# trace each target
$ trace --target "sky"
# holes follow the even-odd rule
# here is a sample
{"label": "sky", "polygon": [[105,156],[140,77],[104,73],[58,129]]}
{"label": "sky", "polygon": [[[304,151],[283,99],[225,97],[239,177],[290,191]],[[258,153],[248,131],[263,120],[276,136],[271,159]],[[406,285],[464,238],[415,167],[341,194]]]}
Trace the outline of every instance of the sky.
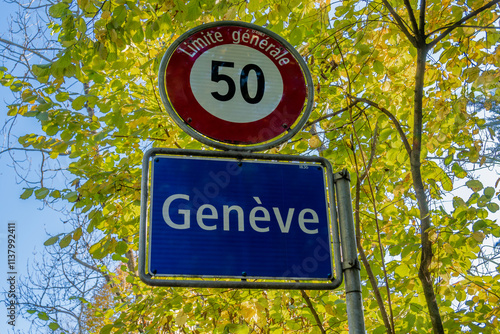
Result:
{"label": "sky", "polygon": [[[56,233],[61,227],[61,216],[56,212],[50,209],[42,210],[42,203],[33,197],[26,200],[19,199],[24,187],[12,166],[11,157],[4,152],[0,157],[0,227],[0,268],[1,277],[0,291],[8,290],[7,275],[7,254],[8,226],[9,222],[15,222],[16,226],[15,251],[17,265],[15,270],[17,279],[26,276],[28,263],[36,259],[36,254],[40,255],[43,249],[43,243],[48,237],[47,233]],[[10,93],[3,85],[0,89],[0,124],[4,125],[6,118],[5,100],[11,99]],[[3,329],[6,322],[6,308],[0,303],[0,334],[4,333]],[[26,122],[19,122],[18,130],[22,131],[37,127],[33,119]],[[16,329],[26,328],[18,312]],[[15,156],[22,157],[23,152],[14,152]],[[2,140],[3,144],[7,139],[3,136]]]}
{"label": "sky", "polygon": [[[8,153],[2,153],[0,157],[0,276],[0,292],[8,291],[10,287],[7,272],[13,272],[7,268],[8,222],[15,222],[16,227],[15,240],[15,246],[16,267],[14,271],[17,280],[27,275],[27,265],[42,254],[43,243],[48,237],[47,233],[55,233],[61,230],[61,216],[55,211],[48,209],[42,210],[42,203],[34,198],[24,200],[20,199],[24,186],[12,166],[11,158]],[[2,294],[0,298],[0,334],[9,333],[23,333],[28,333],[29,322],[23,319],[17,310],[16,327],[8,326],[7,309],[3,302],[6,296]],[[4,127],[7,117],[6,102],[11,102],[13,97],[8,88],[0,86],[0,127]],[[6,23],[13,11],[13,6],[2,1],[2,9],[0,13],[0,37],[7,39],[8,27]],[[39,127],[33,118],[28,120],[21,120],[16,124],[14,135],[27,131],[37,131]],[[2,132],[1,144],[2,150],[6,145],[6,133]],[[24,152],[13,152],[17,158],[23,157]],[[17,144],[15,140],[10,144]],[[0,66],[8,65],[0,63]],[[19,285],[16,284],[16,291]],[[31,156],[36,159],[36,155]]]}

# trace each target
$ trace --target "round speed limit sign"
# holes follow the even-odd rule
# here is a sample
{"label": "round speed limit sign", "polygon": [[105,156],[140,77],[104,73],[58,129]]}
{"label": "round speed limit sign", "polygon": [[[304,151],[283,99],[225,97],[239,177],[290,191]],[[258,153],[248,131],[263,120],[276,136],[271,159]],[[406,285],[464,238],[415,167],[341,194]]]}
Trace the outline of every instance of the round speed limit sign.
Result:
{"label": "round speed limit sign", "polygon": [[310,74],[306,64],[296,50],[280,36],[262,27],[247,23],[225,21],[205,24],[189,31],[178,38],[168,49],[161,62],[159,78],[160,94],[167,109],[179,126],[193,137],[207,144],[218,148],[237,150],[263,150],[277,145],[289,139],[303,127],[311,111],[314,91]]}

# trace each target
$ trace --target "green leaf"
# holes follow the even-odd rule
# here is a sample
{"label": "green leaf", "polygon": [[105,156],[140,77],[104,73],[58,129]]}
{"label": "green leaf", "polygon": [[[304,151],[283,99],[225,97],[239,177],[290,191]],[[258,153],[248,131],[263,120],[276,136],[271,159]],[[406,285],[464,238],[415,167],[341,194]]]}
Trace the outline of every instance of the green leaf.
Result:
{"label": "green leaf", "polygon": [[72,235],[70,234],[68,234],[64,236],[59,243],[59,245],[62,249],[63,248],[67,247],[70,243],[72,239]]}
{"label": "green leaf", "polygon": [[54,136],[59,130],[59,126],[57,124],[53,124],[49,126],[45,129],[45,131],[48,136]]}
{"label": "green leaf", "polygon": [[382,62],[375,60],[373,64],[373,68],[376,73],[380,75],[383,74],[385,68]]}
{"label": "green leaf", "polygon": [[498,211],[500,207],[498,207],[500,206],[496,203],[490,202],[492,203],[488,203],[486,206],[490,212],[494,213]]}
{"label": "green leaf", "polygon": [[489,199],[493,198],[493,197],[495,194],[495,189],[492,187],[486,187],[484,191],[484,195]]}
{"label": "green leaf", "polygon": [[87,102],[87,96],[85,95],[81,95],[83,96],[79,96],[73,100],[72,104],[72,108],[76,110],[80,110],[84,107],[86,100]]}
{"label": "green leaf", "polygon": [[87,31],[87,25],[85,21],[81,16],[76,25],[76,28],[83,34],[85,34]]}
{"label": "green leaf", "polygon": [[457,163],[454,163],[452,167],[452,171],[453,171],[456,177],[460,178],[464,178],[467,176],[467,172]]}
{"label": "green leaf", "polygon": [[478,77],[480,73],[480,69],[477,67],[473,67],[471,68],[465,69],[463,72],[463,76],[466,77],[467,77],[467,81],[470,83],[474,82]]}
{"label": "green leaf", "polygon": [[39,312],[38,314],[38,318],[42,320],[47,321],[49,320],[49,316],[44,312]]}
{"label": "green leaf", "polygon": [[96,259],[101,259],[108,255],[110,250],[111,241],[110,240],[106,240],[106,238],[102,238],[99,242],[95,244],[90,247],[89,252]]}
{"label": "green leaf", "polygon": [[123,241],[119,241],[116,245],[115,248],[115,252],[118,254],[125,254],[127,252],[128,248],[128,247],[127,243]]}
{"label": "green leaf", "polygon": [[454,156],[453,155],[449,155],[445,158],[444,163],[447,167],[453,160]]}
{"label": "green leaf", "polygon": [[32,194],[34,190],[33,188],[28,188],[21,194],[20,198],[22,199],[26,199],[29,198]]}
{"label": "green leaf", "polygon": [[43,199],[49,194],[50,190],[44,187],[45,188],[42,188],[35,190],[35,197],[38,199]]}
{"label": "green leaf", "polygon": [[67,92],[61,92],[57,94],[56,95],[55,97],[58,102],[63,102],[67,100],[68,100],[69,96],[69,93]]}
{"label": "green leaf", "polygon": [[55,244],[58,240],[60,235],[56,235],[58,236],[54,236],[48,239],[44,242],[44,246],[49,246]]}
{"label": "green leaf", "polygon": [[466,182],[466,186],[475,192],[477,192],[483,189],[483,184],[478,180],[470,180]]}
{"label": "green leaf", "polygon": [[441,177],[440,181],[442,185],[444,190],[447,191],[452,191],[453,189],[453,183],[451,179],[443,172],[442,172],[440,176],[442,176]]}
{"label": "green leaf", "polygon": [[48,327],[52,330],[54,331],[60,328],[60,327],[57,323],[53,322],[51,323],[50,323]]}
{"label": "green leaf", "polygon": [[303,41],[303,31],[301,28],[297,27],[293,29],[290,35],[290,42],[292,45],[296,45],[302,43]]}
{"label": "green leaf", "polygon": [[100,329],[99,333],[102,334],[109,334],[113,328],[113,324],[108,324],[104,326]]}
{"label": "green leaf", "polygon": [[76,229],[73,233],[73,240],[77,241],[81,238],[82,234],[82,228],[80,227]]}
{"label": "green leaf", "polygon": [[64,2],[60,2],[54,5],[49,8],[49,15],[55,18],[60,18],[68,11],[69,7],[70,6],[66,3]]}
{"label": "green leaf", "polygon": [[60,192],[59,190],[53,190],[50,194],[51,197],[55,198],[59,198],[61,197]]}
{"label": "green leaf", "polygon": [[142,27],[141,28],[137,30],[135,34],[133,35],[132,40],[135,43],[139,43],[143,41],[144,39],[144,33]]}
{"label": "green leaf", "polygon": [[48,121],[49,119],[49,113],[44,111],[42,112],[37,113],[36,118],[41,121]]}
{"label": "green leaf", "polygon": [[396,267],[395,272],[397,274],[401,277],[407,277],[410,271],[409,267],[405,264],[401,263],[400,265]]}
{"label": "green leaf", "polygon": [[37,77],[45,77],[50,75],[50,72],[51,64],[43,64],[39,65],[34,65],[32,66],[32,70],[33,74]]}
{"label": "green leaf", "polygon": [[467,206],[466,202],[460,197],[455,196],[453,199],[453,206],[454,208],[465,207]]}
{"label": "green leaf", "polygon": [[75,202],[78,198],[78,192],[75,191],[71,191],[67,193],[63,196],[63,199],[65,199],[70,202]]}

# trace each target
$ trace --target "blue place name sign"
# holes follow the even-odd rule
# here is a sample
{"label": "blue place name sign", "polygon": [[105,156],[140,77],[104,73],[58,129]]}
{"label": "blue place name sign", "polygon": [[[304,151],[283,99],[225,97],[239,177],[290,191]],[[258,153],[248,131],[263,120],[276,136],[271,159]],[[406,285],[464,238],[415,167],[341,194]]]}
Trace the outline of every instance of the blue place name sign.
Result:
{"label": "blue place name sign", "polygon": [[311,280],[330,280],[333,276],[330,223],[328,207],[325,170],[322,165],[314,163],[252,161],[239,161],[235,159],[218,159],[168,156],[156,156],[152,161],[150,224],[149,230],[148,272],[153,276],[212,277]]}

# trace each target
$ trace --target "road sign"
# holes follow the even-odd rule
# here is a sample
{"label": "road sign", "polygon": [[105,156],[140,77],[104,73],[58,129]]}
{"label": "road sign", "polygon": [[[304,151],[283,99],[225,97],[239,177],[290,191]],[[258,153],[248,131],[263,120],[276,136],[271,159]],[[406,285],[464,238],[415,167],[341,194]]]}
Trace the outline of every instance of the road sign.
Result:
{"label": "road sign", "polygon": [[317,157],[312,161],[285,161],[249,160],[229,158],[232,154],[225,153],[225,158],[213,159],[206,156],[192,157],[161,155],[153,155],[151,162],[151,185],[148,233],[147,265],[144,269],[149,277],[178,277],[298,280],[317,280],[329,282],[335,279],[334,264],[331,244],[337,234],[336,229],[332,229],[332,221],[329,206],[331,193],[327,193],[331,183],[328,176],[329,165],[327,161]]}
{"label": "road sign", "polygon": [[311,111],[314,91],[310,74],[305,63],[296,50],[280,36],[262,27],[247,23],[225,21],[202,25],[187,32],[177,39],[169,48],[163,58],[160,66],[159,81],[160,92],[164,103],[177,124],[195,138],[207,144],[223,149],[260,150],[274,146],[292,137],[305,123]]}

